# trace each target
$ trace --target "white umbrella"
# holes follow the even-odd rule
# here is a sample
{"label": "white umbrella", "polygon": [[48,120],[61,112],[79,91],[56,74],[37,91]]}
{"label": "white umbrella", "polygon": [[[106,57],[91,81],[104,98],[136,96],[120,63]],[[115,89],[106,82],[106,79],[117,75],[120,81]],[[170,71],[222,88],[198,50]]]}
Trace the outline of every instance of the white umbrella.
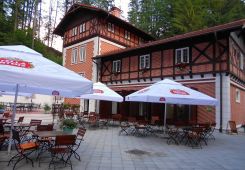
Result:
{"label": "white umbrella", "polygon": [[[58,95],[66,97],[76,97],[85,94],[92,93],[92,82],[65,68],[45,58],[39,53],[25,46],[19,45],[15,46],[0,46],[0,86],[0,90],[12,92],[15,92],[15,99],[14,103],[16,103],[18,94],[19,92],[26,93],[33,93],[49,95]],[[12,124],[11,128],[12,130],[16,111],[16,106],[15,104],[12,116]],[[10,151],[10,144],[9,149]]]}
{"label": "white umbrella", "polygon": [[164,126],[166,126],[166,104],[177,104],[198,105],[217,105],[217,99],[211,97],[207,95],[187,87],[181,84],[168,79],[165,79],[161,81],[154,84],[150,86],[135,92],[127,96],[126,96],[125,100],[128,101],[150,102],[157,103],[165,103],[165,105]]}
{"label": "white umbrella", "polygon": [[100,82],[98,82],[93,84],[93,92],[94,93],[90,94],[81,95],[80,98],[85,99],[101,100],[110,101],[121,102],[123,101],[123,97],[114,91],[109,88],[104,84]]}

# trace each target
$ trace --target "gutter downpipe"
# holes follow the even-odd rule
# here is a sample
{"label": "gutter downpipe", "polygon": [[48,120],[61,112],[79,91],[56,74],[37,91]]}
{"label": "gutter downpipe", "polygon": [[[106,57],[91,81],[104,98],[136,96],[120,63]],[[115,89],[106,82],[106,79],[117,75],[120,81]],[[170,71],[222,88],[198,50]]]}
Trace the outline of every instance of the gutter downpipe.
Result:
{"label": "gutter downpipe", "polygon": [[[219,132],[222,133],[223,129],[223,99],[222,101],[223,97],[223,79],[221,69],[221,62],[219,62],[219,67],[220,71],[219,69],[220,81],[220,123]],[[216,51],[216,47],[217,37],[217,32],[214,33],[215,39],[215,51]],[[217,56],[216,53],[217,52],[215,52],[215,60]]]}

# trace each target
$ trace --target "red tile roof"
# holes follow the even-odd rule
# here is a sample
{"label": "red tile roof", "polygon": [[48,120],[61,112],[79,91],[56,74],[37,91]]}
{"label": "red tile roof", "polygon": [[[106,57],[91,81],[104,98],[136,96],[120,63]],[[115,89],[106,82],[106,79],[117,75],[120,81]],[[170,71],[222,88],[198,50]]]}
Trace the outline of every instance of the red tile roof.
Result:
{"label": "red tile roof", "polygon": [[199,36],[216,32],[228,30],[234,29],[239,27],[243,27],[245,24],[245,19],[240,19],[242,20],[239,20],[224,24],[212,27],[199,30],[182,34],[167,38],[155,41],[154,41],[144,44],[137,46],[138,47],[126,48],[121,50],[110,52],[96,57],[94,58],[98,58],[105,57],[122,53],[125,53],[136,50],[141,49],[152,46],[163,44],[179,40],[187,38],[190,38]]}

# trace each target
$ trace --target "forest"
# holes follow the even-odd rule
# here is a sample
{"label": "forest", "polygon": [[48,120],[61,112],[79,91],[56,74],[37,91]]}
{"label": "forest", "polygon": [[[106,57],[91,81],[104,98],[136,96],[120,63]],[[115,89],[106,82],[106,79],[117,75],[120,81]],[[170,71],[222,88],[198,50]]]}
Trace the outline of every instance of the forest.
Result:
{"label": "forest", "polygon": [[[127,20],[132,24],[150,34],[157,39],[160,39],[175,35],[209,27],[236,20],[243,18],[245,18],[245,0],[130,0]],[[57,37],[52,33],[60,20],[74,3],[81,3],[98,7],[108,11],[115,4],[115,0],[0,0],[0,45],[22,44],[32,48],[41,53],[46,57],[62,65],[61,53],[53,49]]]}

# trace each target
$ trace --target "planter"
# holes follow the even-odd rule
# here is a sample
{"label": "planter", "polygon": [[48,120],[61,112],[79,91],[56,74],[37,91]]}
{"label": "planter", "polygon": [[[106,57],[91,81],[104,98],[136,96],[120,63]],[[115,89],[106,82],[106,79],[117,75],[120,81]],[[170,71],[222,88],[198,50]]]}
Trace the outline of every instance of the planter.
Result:
{"label": "planter", "polygon": [[5,110],[4,109],[0,109],[0,114],[3,114]]}
{"label": "planter", "polygon": [[73,133],[73,130],[74,128],[63,127],[63,130],[64,132]]}

